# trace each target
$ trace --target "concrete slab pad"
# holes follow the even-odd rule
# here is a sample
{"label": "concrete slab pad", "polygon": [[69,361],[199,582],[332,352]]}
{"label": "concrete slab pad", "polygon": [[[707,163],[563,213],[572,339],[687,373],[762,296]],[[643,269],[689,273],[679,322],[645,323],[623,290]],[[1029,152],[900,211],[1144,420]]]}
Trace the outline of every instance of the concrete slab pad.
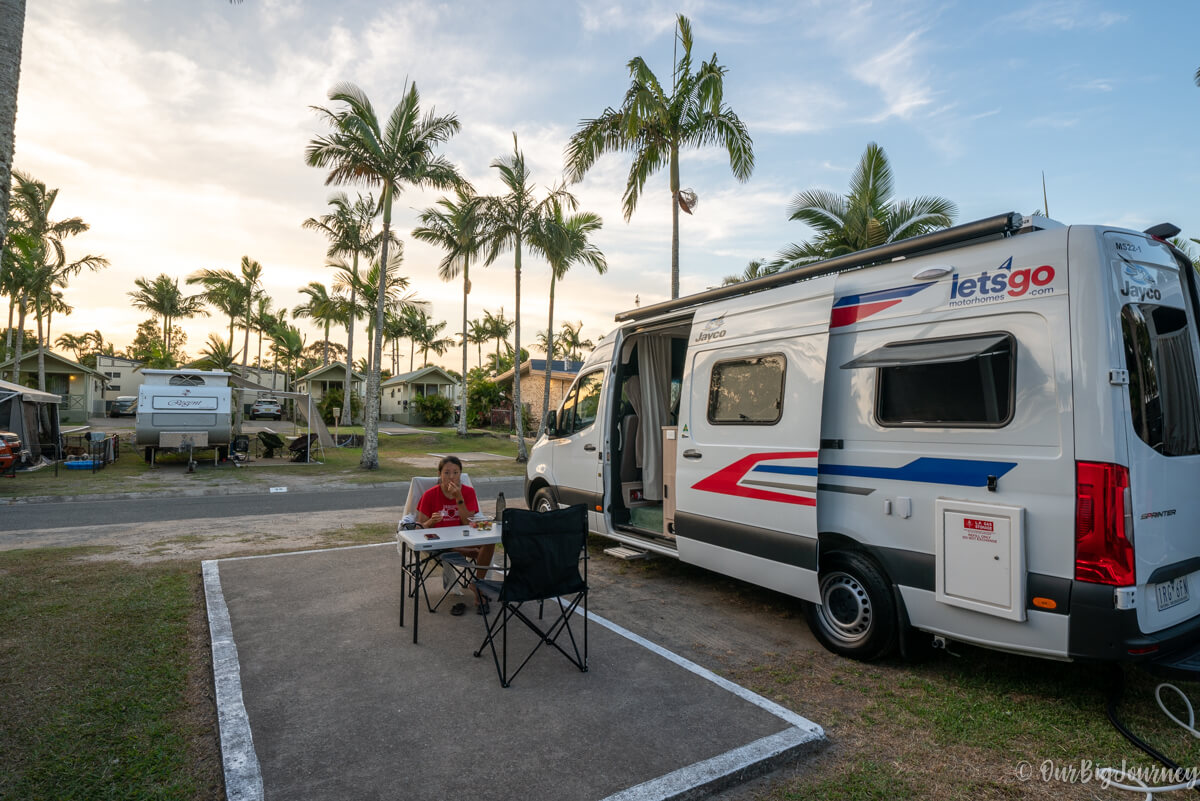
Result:
{"label": "concrete slab pad", "polygon": [[399,558],[393,544],[204,562],[227,789],[229,799],[422,798],[521,799],[657,799],[698,797],[777,766],[824,743],[821,727],[593,614],[589,631],[590,671],[582,674],[554,651],[540,651],[507,690],[500,686],[490,654],[474,658],[484,630],[478,615],[421,614],[419,645],[411,643],[411,628],[398,626]]}

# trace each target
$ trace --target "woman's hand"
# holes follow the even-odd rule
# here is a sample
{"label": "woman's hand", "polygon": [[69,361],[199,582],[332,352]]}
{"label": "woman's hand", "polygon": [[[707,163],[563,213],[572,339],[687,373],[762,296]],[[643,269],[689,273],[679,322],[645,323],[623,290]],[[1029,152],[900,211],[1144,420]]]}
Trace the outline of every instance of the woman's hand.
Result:
{"label": "woman's hand", "polygon": [[436,511],[425,521],[425,528],[433,528],[438,526],[442,519],[443,515],[441,511]]}
{"label": "woman's hand", "polygon": [[463,498],[461,487],[457,482],[450,481],[443,484],[443,493],[449,498],[456,501]]}

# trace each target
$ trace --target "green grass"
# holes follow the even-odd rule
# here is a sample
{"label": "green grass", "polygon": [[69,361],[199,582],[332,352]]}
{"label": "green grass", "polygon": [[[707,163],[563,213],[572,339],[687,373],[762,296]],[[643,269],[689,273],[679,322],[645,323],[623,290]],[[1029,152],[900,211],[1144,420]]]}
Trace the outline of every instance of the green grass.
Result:
{"label": "green grass", "polygon": [[440,428],[430,434],[382,435],[379,440],[379,468],[372,471],[360,467],[362,448],[330,448],[325,451],[322,464],[295,465],[280,457],[273,460],[259,459],[242,470],[229,464],[214,466],[210,456],[201,460],[194,473],[185,473],[186,456],[168,453],[157,458],[157,467],[153,468],[124,439],[117,461],[96,472],[59,469],[57,477],[52,468],[18,474],[14,479],[0,479],[0,499],[51,496],[71,496],[113,493],[169,491],[180,488],[226,486],[271,486],[293,476],[314,476],[351,484],[371,484],[408,480],[414,476],[431,474],[431,468],[404,463],[400,460],[427,456],[431,453],[459,453],[467,451],[482,451],[508,457],[504,460],[474,463],[468,468],[473,477],[521,474],[524,467],[515,463],[517,445],[506,436],[475,430],[462,439],[453,428]]}
{"label": "green grass", "polygon": [[188,705],[188,622],[197,609],[197,570],[176,565],[134,568],[120,563],[75,561],[87,551],[76,549],[0,553],[0,644],[0,696],[3,706],[0,727],[0,799],[197,799],[211,797],[212,777],[204,773],[192,745],[201,736]]}

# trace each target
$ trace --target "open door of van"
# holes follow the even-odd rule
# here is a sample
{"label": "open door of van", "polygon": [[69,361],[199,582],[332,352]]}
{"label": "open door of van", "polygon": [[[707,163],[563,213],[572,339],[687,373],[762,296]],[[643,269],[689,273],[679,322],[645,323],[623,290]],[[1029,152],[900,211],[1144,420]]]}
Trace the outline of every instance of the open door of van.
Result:
{"label": "open door of van", "polygon": [[675,532],[680,559],[811,601],[817,601],[817,479],[823,388],[834,275],[798,283],[772,292],[768,304],[759,293],[718,302],[697,311],[691,331],[678,425],[675,470]]}

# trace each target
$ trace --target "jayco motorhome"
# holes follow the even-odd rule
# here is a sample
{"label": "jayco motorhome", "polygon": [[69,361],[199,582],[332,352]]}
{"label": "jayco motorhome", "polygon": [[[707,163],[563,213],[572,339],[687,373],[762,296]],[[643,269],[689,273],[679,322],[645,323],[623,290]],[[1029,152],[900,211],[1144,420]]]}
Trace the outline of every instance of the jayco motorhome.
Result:
{"label": "jayco motorhome", "polygon": [[620,314],[617,327],[588,359],[530,455],[525,493],[533,509],[582,502],[589,507],[591,530],[632,548],[669,556],[798,597],[816,637],[832,651],[866,660],[926,642],[958,641],[1058,659],[1176,659],[1200,639],[1200,398],[1197,275],[1188,261],[1163,240],[1178,232],[1167,224],[1144,233],[1101,226],[1070,226],[1013,213]]}

